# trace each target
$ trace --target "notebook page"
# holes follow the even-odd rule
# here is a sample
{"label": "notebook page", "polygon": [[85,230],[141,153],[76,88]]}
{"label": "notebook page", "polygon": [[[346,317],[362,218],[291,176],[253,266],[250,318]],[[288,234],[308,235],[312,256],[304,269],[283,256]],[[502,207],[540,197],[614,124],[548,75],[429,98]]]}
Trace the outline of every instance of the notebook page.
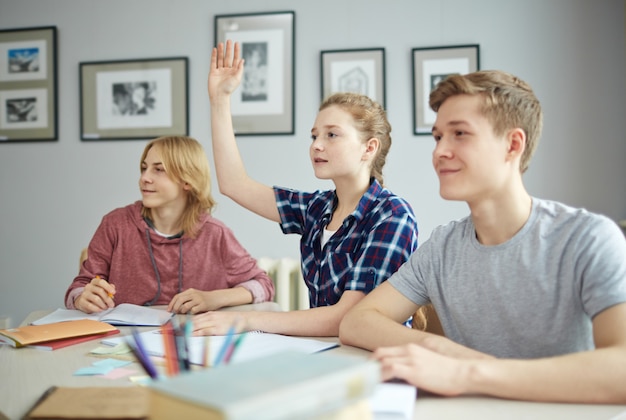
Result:
{"label": "notebook page", "polygon": [[[259,332],[248,332],[244,338],[230,362],[234,363],[252,359],[288,350],[293,350],[308,353],[313,353],[337,347],[336,343],[312,339]],[[160,357],[164,356],[163,336],[158,329],[140,333],[140,337],[147,352],[151,355]],[[202,365],[204,344],[206,337],[202,336],[189,337],[188,345],[190,354],[189,360],[193,364]],[[211,364],[213,365],[220,349],[227,336],[209,336]],[[125,341],[125,337],[116,337],[102,340],[102,344],[113,346]]]}

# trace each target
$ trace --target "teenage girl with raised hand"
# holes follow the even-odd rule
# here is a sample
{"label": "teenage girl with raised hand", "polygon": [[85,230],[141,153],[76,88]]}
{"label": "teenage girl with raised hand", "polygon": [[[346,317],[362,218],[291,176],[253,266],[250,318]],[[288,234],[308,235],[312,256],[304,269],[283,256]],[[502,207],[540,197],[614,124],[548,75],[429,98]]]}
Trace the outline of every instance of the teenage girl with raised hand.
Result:
{"label": "teenage girl with raised hand", "polygon": [[309,291],[311,309],[287,312],[208,312],[195,319],[195,334],[224,334],[237,317],[242,318],[246,329],[293,335],[314,336],[337,336],[339,324],[344,314],[367,294],[399,268],[417,247],[417,224],[411,206],[382,186],[382,171],[391,143],[391,127],[381,106],[364,95],[344,93],[331,96],[321,106],[311,131],[310,156],[316,178],[332,180],[335,190],[308,192],[263,185],[248,176],[238,150],[234,134],[230,107],[231,96],[241,82],[244,66],[239,44],[227,41],[226,45],[220,43],[212,52],[208,86],[211,108],[212,144],[218,183],[221,192],[252,212],[280,224],[282,231],[301,235],[300,247],[302,272]]}

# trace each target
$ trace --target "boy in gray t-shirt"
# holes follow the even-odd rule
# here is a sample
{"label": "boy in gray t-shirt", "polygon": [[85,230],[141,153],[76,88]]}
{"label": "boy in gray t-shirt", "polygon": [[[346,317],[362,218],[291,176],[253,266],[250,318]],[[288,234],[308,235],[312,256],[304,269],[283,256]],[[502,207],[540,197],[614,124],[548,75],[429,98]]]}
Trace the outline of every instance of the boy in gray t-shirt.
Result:
{"label": "boy in gray t-shirt", "polygon": [[[521,178],[536,147],[542,128],[542,109],[530,86],[518,78],[502,71],[481,71],[469,74],[449,76],[430,95],[430,107],[438,114],[432,131],[436,142],[432,160],[440,182],[440,194],[445,199],[467,201],[471,215],[435,229],[430,237],[391,278],[369,294],[342,319],[340,334],[342,343],[375,350],[374,357],[382,363],[384,379],[399,378],[425,390],[445,395],[484,394],[507,398],[540,401],[626,403],[626,240],[616,223],[603,216],[528,195]],[[432,302],[446,337],[404,327],[402,323],[419,308]]]}

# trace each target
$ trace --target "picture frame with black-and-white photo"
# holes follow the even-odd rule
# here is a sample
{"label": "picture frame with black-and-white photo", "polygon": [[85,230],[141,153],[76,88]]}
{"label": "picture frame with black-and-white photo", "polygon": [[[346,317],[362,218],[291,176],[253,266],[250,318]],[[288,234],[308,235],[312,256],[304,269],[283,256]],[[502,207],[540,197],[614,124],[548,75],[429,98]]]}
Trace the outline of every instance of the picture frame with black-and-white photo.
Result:
{"label": "picture frame with black-and-white photo", "polygon": [[385,48],[364,48],[362,49],[326,50],[320,52],[321,74],[321,97],[322,101],[333,93],[342,92],[351,92],[363,94],[380,104],[385,108],[386,104],[385,73]]}
{"label": "picture frame with black-and-white photo", "polygon": [[433,125],[437,114],[429,108],[429,94],[439,82],[452,74],[466,74],[479,70],[479,44],[467,44],[465,45],[457,45],[421,48],[412,48],[413,129],[414,135],[431,135]]}
{"label": "picture frame with black-and-white photo", "polygon": [[188,135],[188,57],[167,57],[146,59],[88,62],[79,63],[81,117],[80,121],[81,141],[149,139],[167,135]]}
{"label": "picture frame with black-and-white photo", "polygon": [[57,26],[46,26],[0,30],[0,143],[11,142],[58,141],[57,53]]}
{"label": "picture frame with black-and-white photo", "polygon": [[245,61],[243,78],[241,84],[231,97],[231,107],[234,131],[237,136],[260,135],[289,135],[295,133],[295,106],[294,97],[295,75],[295,41],[294,37],[295,21],[295,11],[282,11],[247,14],[215,15],[215,46],[230,40],[240,44],[242,57]]}

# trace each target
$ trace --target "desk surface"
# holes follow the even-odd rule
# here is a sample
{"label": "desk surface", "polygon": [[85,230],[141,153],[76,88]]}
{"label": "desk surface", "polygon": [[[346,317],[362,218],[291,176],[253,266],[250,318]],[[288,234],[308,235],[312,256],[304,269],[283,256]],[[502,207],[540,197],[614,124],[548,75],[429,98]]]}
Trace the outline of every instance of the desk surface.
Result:
{"label": "desk surface", "polygon": [[[98,346],[98,341],[92,341],[53,351],[45,351],[27,348],[16,349],[6,346],[0,346],[0,412],[10,419],[20,419],[50,385],[74,387],[89,386],[128,386],[132,385],[128,377],[112,380],[96,376],[72,376],[77,369],[90,365],[96,358],[87,355],[89,351]],[[414,415],[414,419],[477,419],[484,420],[497,419],[570,420],[582,419],[607,420],[626,420],[626,405],[546,404],[504,400],[484,397],[465,397],[445,398],[427,395],[422,395],[418,393]],[[366,356],[368,351],[348,346],[341,346],[328,351],[346,354]],[[236,308],[254,310],[275,310],[267,304],[256,304]],[[30,314],[22,324],[26,324],[48,313],[50,311],[37,311]],[[316,339],[337,342],[337,338],[329,337]],[[128,328],[120,327],[122,335],[128,333]],[[133,365],[137,371],[141,371],[140,365]]]}

